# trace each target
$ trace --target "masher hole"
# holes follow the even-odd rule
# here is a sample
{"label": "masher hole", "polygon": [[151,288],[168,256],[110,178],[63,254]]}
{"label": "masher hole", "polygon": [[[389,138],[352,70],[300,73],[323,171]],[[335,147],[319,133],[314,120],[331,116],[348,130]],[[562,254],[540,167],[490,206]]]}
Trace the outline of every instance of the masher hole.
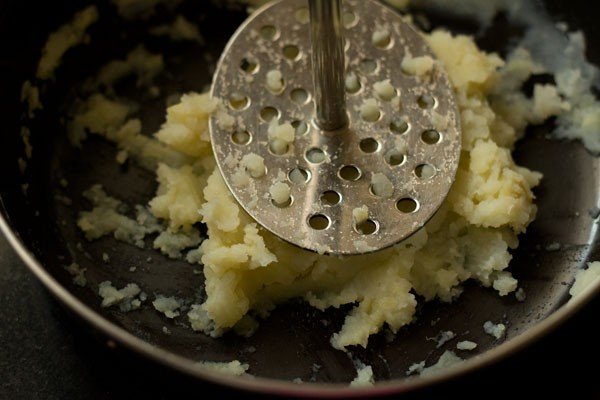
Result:
{"label": "masher hole", "polygon": [[251,134],[247,131],[240,131],[232,134],[232,140],[235,144],[240,145],[245,145],[249,143],[251,139]]}
{"label": "masher hole", "polygon": [[309,171],[301,167],[297,167],[293,169],[288,173],[288,178],[292,183],[299,184],[304,184],[309,182],[311,178],[311,175]]}
{"label": "masher hole", "polygon": [[270,71],[266,75],[266,86],[269,91],[275,94],[280,94],[284,90],[285,86],[285,81],[282,74],[280,70],[275,69]]}
{"label": "masher hole", "polygon": [[307,123],[303,121],[297,120],[295,120],[291,123],[295,130],[295,135],[300,136],[305,135],[308,131],[309,127]]}
{"label": "masher hole", "polygon": [[310,216],[308,220],[308,223],[311,228],[315,230],[325,230],[329,228],[331,224],[330,220],[326,215],[322,214],[317,214]]}
{"label": "masher hole", "polygon": [[355,13],[351,11],[347,11],[342,14],[342,22],[345,28],[350,28],[354,26],[355,26],[358,21],[358,19]]}
{"label": "masher hole", "polygon": [[340,203],[341,201],[341,195],[337,192],[333,190],[329,190],[322,193],[321,198],[322,203],[328,206],[334,206]]}
{"label": "masher hole", "polygon": [[378,230],[378,224],[374,221],[370,219],[367,219],[366,221],[359,223],[361,224],[356,224],[355,228],[358,233],[365,235],[371,235],[377,232]]}
{"label": "masher hole", "polygon": [[302,24],[307,24],[310,20],[310,14],[308,8],[304,7],[299,9],[295,12],[295,17],[298,22]]}
{"label": "masher hole", "polygon": [[407,132],[410,128],[410,124],[403,118],[394,118],[390,123],[390,130],[392,133],[399,134],[403,134]]}
{"label": "masher hole", "polygon": [[291,91],[290,96],[292,100],[296,103],[300,105],[303,105],[307,103],[309,99],[309,95],[308,93],[305,89],[301,88],[296,88]]}
{"label": "masher hole", "polygon": [[295,45],[287,45],[283,47],[283,53],[284,57],[290,60],[296,60],[299,58],[300,52],[299,48]]}
{"label": "masher hole", "polygon": [[398,200],[396,204],[396,208],[401,212],[405,214],[408,214],[413,213],[417,211],[419,207],[419,205],[417,201],[411,198],[403,198],[399,200]]}
{"label": "masher hole", "polygon": [[388,29],[378,29],[373,32],[372,37],[372,44],[376,47],[380,49],[388,49],[392,47],[392,43],[391,34]]}
{"label": "masher hole", "polygon": [[238,93],[235,93],[230,97],[229,102],[230,107],[235,110],[240,110],[244,109],[248,107],[250,103],[250,99],[246,96]]}
{"label": "masher hole", "polygon": [[380,110],[376,109],[367,109],[363,108],[361,111],[361,116],[364,121],[369,122],[376,122],[380,120],[382,116],[382,114]]}
{"label": "masher hole", "polygon": [[285,202],[281,203],[279,203],[273,199],[271,199],[271,204],[278,208],[286,208],[292,205],[293,201],[293,199],[291,195]]}
{"label": "masher hole", "polygon": [[400,165],[404,163],[406,159],[406,156],[400,152],[396,150],[390,150],[390,151],[386,153],[385,159],[387,163],[391,166],[396,166]]}
{"label": "masher hole", "polygon": [[355,94],[359,92],[362,86],[359,77],[354,72],[350,72],[346,75],[345,82],[345,87],[347,92],[351,94]]}
{"label": "masher hole", "polygon": [[283,141],[279,139],[275,139],[271,141],[270,141],[268,145],[268,149],[271,154],[278,156],[282,156],[287,154],[289,150],[289,145]]}
{"label": "masher hole", "polygon": [[325,161],[326,157],[324,152],[322,149],[316,148],[310,148],[306,153],[306,159],[310,162],[314,164],[319,164]]}
{"label": "masher hole", "polygon": [[266,122],[270,122],[274,119],[278,119],[280,114],[278,110],[276,108],[268,106],[261,109],[260,114],[261,119]]}
{"label": "masher hole", "polygon": [[260,28],[260,33],[263,38],[272,41],[276,39],[278,35],[278,32],[276,27],[272,25],[266,25]]}
{"label": "masher hole", "polygon": [[436,104],[436,98],[429,94],[423,94],[417,99],[417,103],[421,109],[431,109],[435,108]]}
{"label": "masher hole", "polygon": [[360,141],[360,148],[363,152],[368,153],[374,153],[378,151],[379,149],[379,144],[376,139],[371,138],[367,138]]}
{"label": "masher hole", "polygon": [[361,171],[355,166],[351,165],[347,165],[347,166],[342,167],[339,172],[339,177],[347,181],[354,181],[358,180],[361,176]]}
{"label": "masher hole", "polygon": [[436,171],[435,167],[431,165],[427,164],[419,164],[415,169],[415,175],[419,178],[423,180],[427,180],[431,178],[435,175]]}
{"label": "masher hole", "polygon": [[435,130],[431,129],[432,130],[427,130],[422,133],[421,138],[424,143],[431,145],[439,143],[441,139],[441,136],[439,132]]}
{"label": "masher hole", "polygon": [[361,61],[360,65],[360,69],[363,73],[368,74],[372,74],[376,72],[378,65],[376,61],[371,59],[365,59]]}
{"label": "masher hole", "polygon": [[256,73],[258,70],[258,62],[251,58],[247,57],[241,60],[240,65],[240,69],[246,73],[251,74]]}

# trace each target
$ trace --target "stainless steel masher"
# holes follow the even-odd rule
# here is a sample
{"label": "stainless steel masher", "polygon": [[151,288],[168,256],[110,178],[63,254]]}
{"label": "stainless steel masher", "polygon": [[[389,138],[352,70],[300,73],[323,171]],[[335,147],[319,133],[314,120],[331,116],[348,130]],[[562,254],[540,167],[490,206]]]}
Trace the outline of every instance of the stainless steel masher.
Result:
{"label": "stainless steel masher", "polygon": [[223,100],[228,110],[211,116],[210,133],[217,164],[230,191],[247,213],[265,228],[286,241],[315,252],[339,255],[361,254],[379,250],[400,242],[424,226],[440,207],[453,184],[461,152],[459,116],[453,89],[444,69],[420,34],[399,13],[374,0],[296,0],[272,1],[255,12],[235,33],[220,59],[212,86],[212,95]]}

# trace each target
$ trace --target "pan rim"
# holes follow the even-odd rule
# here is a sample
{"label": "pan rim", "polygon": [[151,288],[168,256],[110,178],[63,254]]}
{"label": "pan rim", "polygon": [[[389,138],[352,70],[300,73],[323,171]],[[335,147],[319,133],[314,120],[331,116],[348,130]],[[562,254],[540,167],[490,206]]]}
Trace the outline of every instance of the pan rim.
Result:
{"label": "pan rim", "polygon": [[369,387],[350,387],[346,384],[305,383],[301,385],[291,382],[269,378],[259,377],[247,378],[227,375],[198,366],[198,363],[149,343],[110,321],[73,295],[50,274],[30,251],[12,229],[5,216],[5,208],[0,213],[0,230],[24,264],[52,294],[57,299],[89,324],[100,331],[116,344],[156,362],[188,376],[235,389],[268,394],[314,398],[341,398],[369,396],[381,396],[404,393],[451,380],[496,363],[546,335],[565,322],[600,292],[600,280],[597,280],[579,295],[561,306],[544,319],[517,336],[479,355],[466,360],[460,364],[426,377],[418,376],[379,382]]}

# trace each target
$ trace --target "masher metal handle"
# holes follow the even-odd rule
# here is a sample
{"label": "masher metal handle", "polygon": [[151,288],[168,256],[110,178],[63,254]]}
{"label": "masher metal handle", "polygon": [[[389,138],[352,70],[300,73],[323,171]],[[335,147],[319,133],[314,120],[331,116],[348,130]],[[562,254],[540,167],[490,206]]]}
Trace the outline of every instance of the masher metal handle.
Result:
{"label": "masher metal handle", "polygon": [[345,88],[345,62],[343,28],[341,13],[341,0],[309,0],[311,35],[314,91],[316,110],[316,124],[325,131],[331,131],[345,128],[348,124],[348,118],[346,109]]}

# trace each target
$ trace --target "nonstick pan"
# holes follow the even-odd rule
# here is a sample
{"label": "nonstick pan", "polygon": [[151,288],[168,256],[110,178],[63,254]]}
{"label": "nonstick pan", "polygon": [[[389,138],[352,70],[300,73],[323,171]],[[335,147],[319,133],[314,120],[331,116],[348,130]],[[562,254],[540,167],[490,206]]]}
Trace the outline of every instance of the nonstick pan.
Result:
{"label": "nonstick pan", "polygon": [[[41,49],[49,33],[70,19],[86,2],[3,0],[0,5],[0,102],[4,123],[0,141],[0,188],[1,212],[0,227],[29,268],[65,306],[96,329],[113,346],[122,346],[183,373],[205,380],[261,392],[315,396],[342,396],[399,393],[476,369],[519,349],[561,323],[600,289],[600,284],[570,303],[568,291],[577,270],[589,261],[600,259],[596,215],[600,186],[599,159],[587,152],[580,143],[549,140],[554,122],[530,129],[515,149],[516,162],[544,174],[543,184],[536,190],[539,213],[514,253],[510,268],[528,295],[523,303],[511,296],[500,298],[494,291],[467,283],[463,294],[453,304],[429,303],[419,306],[416,322],[401,330],[392,342],[382,333],[371,338],[368,349],[351,348],[352,357],[331,347],[329,337],[340,328],[346,309],[321,312],[294,300],[278,308],[249,339],[228,333],[217,340],[195,332],[182,324],[168,322],[148,305],[133,313],[102,309],[95,287],[107,279],[120,286],[135,281],[148,293],[176,293],[178,297],[198,302],[203,298],[202,279],[187,262],[170,260],[149,249],[144,250],[107,238],[88,243],[76,228],[77,211],[90,208],[80,193],[97,182],[132,205],[149,201],[157,187],[152,174],[132,163],[123,168],[114,163],[116,148],[99,138],[92,137],[79,149],[72,148],[66,137],[63,118],[80,84],[105,62],[124,54],[142,40],[150,50],[163,50],[169,71],[157,80],[163,94],[156,99],[141,95],[133,82],[124,83],[123,92],[142,103],[141,119],[149,134],[162,124],[167,94],[203,90],[210,81],[212,68],[230,35],[246,16],[245,10],[231,10],[207,1],[185,2],[178,10],[198,23],[206,42],[203,46],[186,43],[169,44],[146,35],[148,24],[169,19],[168,7],[145,21],[122,22],[108,2],[96,2],[104,18],[90,30],[92,45],[75,48],[67,54],[54,82],[48,83],[43,94],[44,109],[28,122],[34,154],[22,176],[17,161],[25,151],[19,134],[25,109],[20,100],[21,83],[34,76]],[[432,365],[443,351],[430,339],[442,331],[453,331],[480,344],[467,361],[455,368],[431,377],[406,377],[408,366],[423,360]],[[566,21],[572,28],[582,29],[588,39],[588,58],[596,64],[600,64],[600,35],[593,6],[588,1],[545,1],[545,7],[556,20]],[[482,48],[505,53],[511,40],[523,33],[521,27],[511,25],[501,14],[488,29],[481,31],[473,21],[431,13],[432,24],[448,26],[454,31],[476,34]],[[254,378],[224,376],[199,367],[198,360],[227,361],[235,359],[249,363]],[[353,358],[372,366],[379,383],[375,387],[358,389],[346,387],[356,374]],[[75,261],[87,270],[87,287],[74,286],[63,266]],[[498,341],[483,332],[482,325],[486,321],[503,321],[508,327],[505,340]],[[102,253],[111,253],[111,264],[102,263]],[[547,251],[551,243],[560,243],[560,251]],[[297,377],[307,383],[299,385],[290,382]]]}

